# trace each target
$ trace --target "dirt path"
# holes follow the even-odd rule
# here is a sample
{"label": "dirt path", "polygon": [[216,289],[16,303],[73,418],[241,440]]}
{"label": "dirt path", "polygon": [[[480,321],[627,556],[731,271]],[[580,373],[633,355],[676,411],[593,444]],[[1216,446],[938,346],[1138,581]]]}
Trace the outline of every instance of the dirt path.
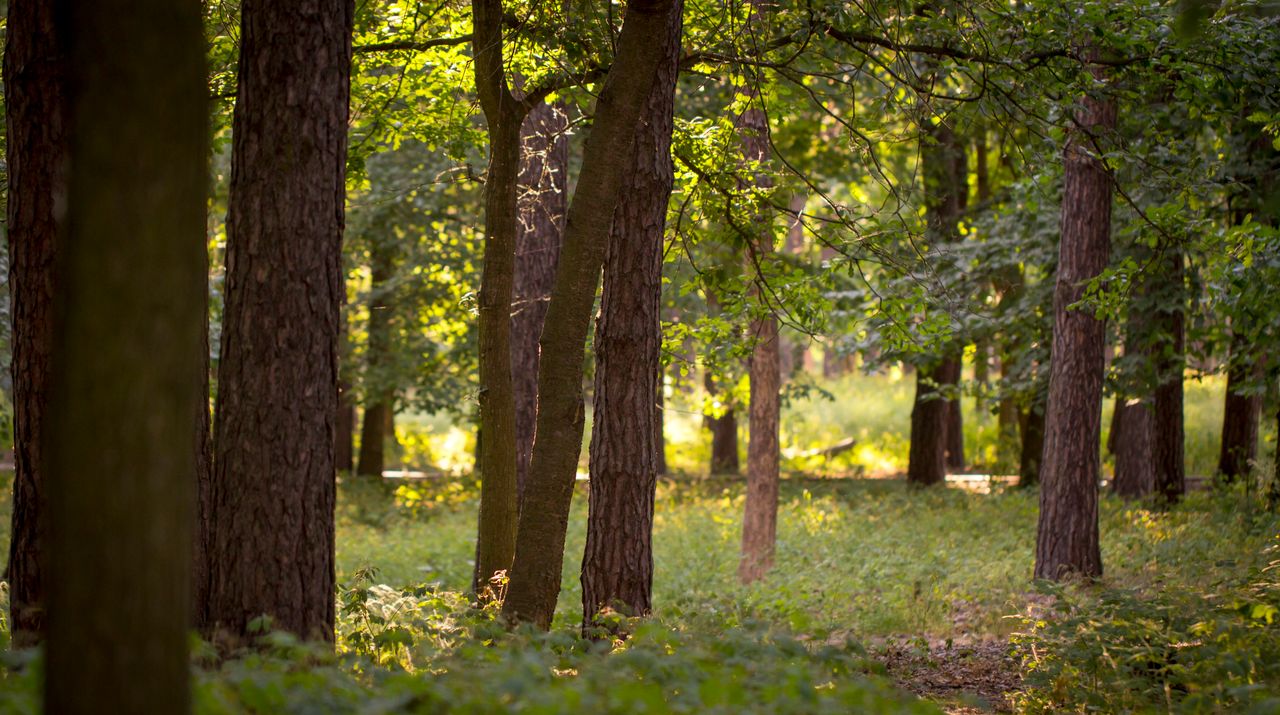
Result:
{"label": "dirt path", "polygon": [[889,676],[902,688],[938,704],[946,712],[960,715],[1012,712],[1010,698],[1022,687],[1018,664],[1009,653],[1009,646],[1005,641],[994,639],[959,639],[950,643],[937,640],[926,641],[919,638],[900,637],[887,639],[872,647],[872,655],[886,666]]}

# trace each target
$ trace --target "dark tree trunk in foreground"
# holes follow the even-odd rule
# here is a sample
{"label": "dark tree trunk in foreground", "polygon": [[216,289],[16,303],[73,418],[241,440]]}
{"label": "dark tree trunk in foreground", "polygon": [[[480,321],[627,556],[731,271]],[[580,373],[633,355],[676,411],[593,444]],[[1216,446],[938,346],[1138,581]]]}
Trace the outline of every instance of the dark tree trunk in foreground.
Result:
{"label": "dark tree trunk in foreground", "polygon": [[1158,309],[1159,332],[1162,338],[1155,348],[1157,357],[1156,366],[1160,381],[1155,389],[1152,456],[1155,467],[1156,491],[1167,505],[1177,502],[1185,492],[1184,419],[1185,298],[1183,257],[1180,250],[1170,249],[1166,261],[1167,274],[1165,278],[1172,286],[1176,299]]}
{"label": "dark tree trunk in foreground", "polygon": [[368,307],[366,366],[366,384],[370,386],[366,393],[357,470],[359,475],[381,477],[386,465],[385,447],[388,437],[394,435],[393,416],[394,390],[390,388],[391,382],[390,370],[393,358],[391,282],[394,274],[394,247],[388,244],[389,238],[374,237],[370,253],[371,280]]}
{"label": "dark tree trunk in foreground", "polygon": [[56,323],[45,436],[52,448],[43,456],[48,488],[48,624],[43,709],[50,713],[181,713],[190,711],[188,653],[192,541],[197,461],[191,444],[204,398],[198,376],[205,360],[207,104],[200,4],[165,0],[71,0],[60,7],[58,28],[67,53],[67,210],[58,248],[61,283],[56,293]]}
{"label": "dark tree trunk in foreground", "polygon": [[515,413],[517,496],[523,494],[533,445],[537,410],[538,343],[544,322],[558,259],[567,203],[568,145],[568,121],[564,106],[541,103],[528,112],[521,129],[517,203],[519,220],[515,245],[514,290],[511,324],[511,355]]}
{"label": "dark tree trunk in foreground", "polygon": [[55,289],[54,260],[57,229],[54,216],[55,195],[63,193],[64,133],[64,62],[54,35],[53,3],[40,0],[10,0],[4,66],[4,83],[7,114],[7,161],[8,167],[7,238],[9,254],[9,285],[12,313],[12,365],[14,421],[14,476],[10,550],[6,575],[9,586],[10,626],[15,647],[34,645],[42,637],[44,616],[44,584],[41,555],[44,527],[43,426],[48,397],[48,374],[53,338],[52,300]]}
{"label": "dark tree trunk in foreground", "polygon": [[1094,97],[1085,97],[1077,117],[1078,130],[1069,136],[1064,152],[1064,179],[1059,260],[1054,297],[1054,314],[1049,391],[1046,407],[1045,437],[1035,570],[1035,577],[1056,580],[1074,574],[1092,578],[1102,574],[1098,529],[1099,454],[1105,343],[1104,323],[1086,310],[1069,309],[1082,298],[1086,283],[1103,272],[1110,256],[1111,177],[1103,161],[1095,156],[1091,135],[1101,135],[1115,127],[1115,106]]}
{"label": "dark tree trunk in foreground", "polygon": [[944,483],[946,474],[945,447],[945,432],[947,425],[948,402],[937,397],[938,385],[944,381],[941,374],[946,366],[940,364],[931,368],[921,367],[916,368],[916,395],[912,409],[907,482],[917,486],[928,486]]}
{"label": "dark tree trunk in foreground", "polygon": [[1259,426],[1262,403],[1262,394],[1240,394],[1241,386],[1253,379],[1260,381],[1262,377],[1260,365],[1252,367],[1241,363],[1242,354],[1248,349],[1245,343],[1233,336],[1231,362],[1228,374],[1218,471],[1227,482],[1232,482],[1249,474],[1257,457]]}
{"label": "dark tree trunk in foreground", "polygon": [[1043,454],[1045,430],[1045,409],[1044,398],[1035,399],[1020,420],[1019,486],[1024,487],[1031,486],[1039,483],[1041,471],[1041,461]]}
{"label": "dark tree trunk in foreground", "polygon": [[482,600],[496,594],[488,589],[495,576],[509,570],[514,556],[518,511],[515,406],[512,370],[511,317],[517,233],[517,192],[520,152],[520,132],[525,110],[509,90],[504,69],[501,0],[473,0],[473,47],[477,92],[486,120],[490,158],[484,187],[485,231],[478,318],[480,435],[477,439],[477,467],[482,477],[473,590]]}
{"label": "dark tree trunk in foreground", "polygon": [[[766,277],[757,273],[752,291],[765,313],[751,321],[750,332],[754,344],[749,363],[749,382],[750,388],[747,486],[738,577],[743,584],[760,580],[773,565],[776,542],[778,496],[779,487],[780,347],[778,322],[762,284]],[[749,104],[737,122],[743,160],[760,167],[770,156],[769,120],[759,104],[758,83],[752,82],[737,91],[747,93]],[[755,272],[755,267],[767,264],[775,249],[771,214],[758,208],[752,222],[754,258],[748,260],[748,276]],[[753,13],[751,23],[760,26],[766,10],[763,0],[752,0]],[[756,188],[768,188],[773,181],[758,168],[753,182]]]}
{"label": "dark tree trunk in foreground", "polygon": [[[738,428],[735,411],[730,404],[720,417],[706,416],[704,422],[711,433],[710,475],[737,475],[740,471],[740,462],[738,442]],[[713,375],[708,370],[704,376],[704,387],[711,396],[717,394],[717,384]]]}
{"label": "dark tree trunk in foreground", "polygon": [[595,334],[595,378],[587,535],[581,573],[584,627],[604,609],[609,608],[630,616],[646,616],[652,609],[653,554],[651,541],[659,446],[654,402],[661,380],[661,287],[663,242],[667,207],[674,179],[670,147],[682,23],[682,0],[675,0],[675,10],[669,13],[665,35],[652,41],[663,44],[663,56],[639,123],[627,173],[614,216],[604,268],[601,307]]}
{"label": "dark tree trunk in foreground", "polygon": [[615,57],[596,104],[594,124],[585,142],[583,163],[575,194],[568,211],[561,256],[540,344],[539,405],[534,449],[519,522],[516,552],[503,614],[512,621],[529,621],[544,629],[549,627],[558,596],[566,530],[584,427],[583,382],[586,340],[616,204],[628,167],[620,158],[631,154],[639,116],[650,94],[663,53],[662,44],[651,41],[665,32],[673,0],[635,0],[627,7]]}
{"label": "dark tree trunk in foreground", "polygon": [[214,537],[210,579],[210,601],[204,631],[236,641],[249,636],[249,623],[265,613],[273,627],[311,639],[334,639],[334,417],[337,406],[337,346],[340,311],[345,299],[341,262],[345,187],[344,183],[353,7],[351,0],[312,0],[301,5],[247,0],[242,5],[238,95],[236,100],[228,222],[226,301],[215,422]]}
{"label": "dark tree trunk in foreground", "polygon": [[1151,494],[1155,483],[1155,473],[1152,458],[1153,413],[1149,400],[1127,399],[1119,395],[1112,424],[1112,436],[1115,471],[1112,488],[1116,494],[1127,499],[1143,498]]}

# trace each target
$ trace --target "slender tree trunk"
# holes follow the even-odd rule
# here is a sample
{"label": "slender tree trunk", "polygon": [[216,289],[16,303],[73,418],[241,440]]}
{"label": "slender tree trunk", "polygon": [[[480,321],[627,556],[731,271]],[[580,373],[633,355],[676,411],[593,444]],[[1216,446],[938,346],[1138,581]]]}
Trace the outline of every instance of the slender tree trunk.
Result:
{"label": "slender tree trunk", "polygon": [[[962,471],[967,463],[965,457],[961,397],[946,400],[945,453],[948,471]],[[953,356],[943,362],[944,373],[941,380],[951,387],[958,385],[961,379],[961,362],[958,356]]]}
{"label": "slender tree trunk", "polygon": [[393,360],[392,315],[394,301],[391,295],[395,260],[394,255],[395,249],[386,238],[375,238],[370,250],[371,278],[368,311],[366,363],[366,403],[363,419],[357,473],[363,476],[381,477],[386,465],[385,450],[388,437],[393,435],[393,415],[394,390],[390,373]]}
{"label": "slender tree trunk", "polygon": [[513,97],[505,77],[501,0],[473,0],[473,47],[477,92],[486,118],[490,155],[485,184],[485,238],[479,302],[479,432],[484,439],[477,438],[478,468],[482,478],[473,590],[482,600],[502,594],[490,591],[488,585],[510,569],[514,555],[518,510],[515,404],[512,369],[511,318],[517,233],[517,192],[520,161],[520,131],[526,109]]}
{"label": "slender tree trunk", "polygon": [[1112,182],[1106,165],[1093,153],[1093,138],[1115,127],[1116,111],[1112,103],[1090,96],[1083,99],[1077,118],[1078,130],[1069,135],[1064,152],[1064,179],[1059,260],[1054,297],[1054,325],[1051,354],[1049,392],[1046,407],[1045,440],[1035,570],[1035,577],[1056,580],[1074,573],[1088,578],[1102,575],[1098,530],[1098,498],[1101,407],[1104,371],[1105,324],[1086,310],[1069,309],[1082,298],[1086,283],[1103,272],[1109,259]]}
{"label": "slender tree trunk", "polygon": [[[654,416],[654,431],[656,462],[656,471],[659,476],[668,474],[668,465],[665,452],[665,398],[664,377],[661,366],[657,383]],[[661,331],[661,324],[658,329]]]}
{"label": "slender tree trunk", "polygon": [[356,420],[356,407],[351,395],[352,385],[343,375],[342,363],[348,356],[347,346],[348,342],[347,323],[344,310],[340,315],[339,354],[340,358],[338,410],[335,419],[335,469],[339,472],[350,473],[355,467],[353,441]]}
{"label": "slender tree trunk", "polygon": [[1228,374],[1218,471],[1228,483],[1249,474],[1257,455],[1260,416],[1263,397],[1259,394],[1241,394],[1241,386],[1252,379],[1260,381],[1262,377],[1261,363],[1257,362],[1252,369],[1240,359],[1247,349],[1245,342],[1233,334],[1231,362]]}
{"label": "slender tree trunk", "polygon": [[[710,475],[737,475],[740,471],[740,463],[738,441],[738,427],[734,408],[730,405],[720,417],[706,417],[705,422],[712,436],[710,467]],[[709,394],[714,395],[718,392],[715,378],[708,370],[704,375],[704,386]]]}
{"label": "slender tree trunk", "polygon": [[215,422],[214,534],[209,608],[203,631],[235,642],[250,637],[250,623],[266,613],[273,627],[307,638],[334,639],[334,454],[339,316],[345,297],[341,266],[353,1],[313,0],[302,5],[246,0],[242,5],[240,54],[228,220],[226,298]]}
{"label": "slender tree trunk", "polygon": [[55,447],[43,455],[48,488],[48,635],[44,672],[45,713],[182,713],[190,711],[188,651],[191,564],[198,453],[191,446],[206,399],[196,378],[205,360],[207,262],[205,220],[208,115],[200,4],[165,0],[71,0],[59,6],[59,39],[65,49],[68,84],[65,218],[57,251],[60,275],[44,437]]}
{"label": "slender tree trunk", "polygon": [[943,382],[941,374],[946,365],[938,365],[931,368],[919,366],[916,370],[916,397],[912,408],[907,483],[917,486],[930,486],[944,483],[946,474],[945,444],[948,404],[946,400],[936,397],[938,385]]}
{"label": "slender tree trunk", "polygon": [[523,495],[533,445],[537,410],[538,341],[541,334],[558,259],[568,197],[568,118],[563,105],[539,103],[523,120],[520,138],[521,149],[517,196],[518,217],[511,330],[511,355],[515,410],[517,495]]}
{"label": "slender tree trunk", "polygon": [[[800,217],[807,203],[807,196],[802,193],[796,193],[790,199],[788,209],[790,214],[785,241],[785,252],[792,256],[801,256],[804,252],[804,238],[805,226]],[[779,370],[784,381],[789,381],[803,366],[804,343],[791,340],[784,334],[780,334],[779,351]]]}
{"label": "slender tree trunk", "polygon": [[1116,494],[1127,499],[1147,498],[1152,492],[1155,484],[1155,473],[1152,455],[1154,421],[1150,401],[1130,400],[1118,396],[1112,430],[1115,436],[1115,472],[1112,487]]}
{"label": "slender tree trunk", "polygon": [[675,177],[670,150],[682,28],[682,0],[675,0],[675,8],[669,12],[664,35],[652,41],[662,44],[663,57],[640,119],[620,199],[615,210],[604,267],[601,307],[595,334],[595,386],[593,396],[593,426],[590,450],[590,481],[587,537],[581,572],[584,628],[603,610],[609,608],[630,616],[646,616],[652,609],[653,559],[651,537],[660,445],[654,400],[661,386],[661,293],[663,241],[667,208]]}
{"label": "slender tree trunk", "polygon": [[[1011,464],[1020,460],[1021,451],[1019,433],[1022,424],[1016,399],[1010,392],[1009,383],[1012,377],[1012,364],[1014,352],[1016,348],[1010,335],[1002,332],[999,339],[999,355],[1001,378],[1001,396],[998,410],[999,448],[1002,463]],[[1000,307],[1002,314],[1012,315],[1023,295],[1024,283],[1021,268],[1014,267],[1003,276],[997,288],[1000,294]],[[1039,454],[1034,458],[1038,465]]]}
{"label": "slender tree trunk", "polygon": [[55,198],[64,192],[64,60],[54,34],[53,3],[40,0],[10,0],[4,63],[4,83],[7,117],[7,165],[8,169],[7,236],[9,255],[9,285],[12,314],[12,367],[14,422],[14,476],[10,550],[6,576],[9,586],[10,626],[15,648],[38,643],[44,632],[44,588],[42,546],[44,530],[43,425],[48,399],[49,366],[53,337],[52,297],[59,286],[54,269],[56,235]]}
{"label": "slender tree trunk", "polygon": [[562,253],[540,344],[539,405],[534,450],[519,523],[516,553],[503,613],[511,621],[529,621],[544,629],[549,627],[558,595],[566,531],[584,425],[583,384],[586,340],[613,217],[628,166],[618,158],[630,156],[641,111],[648,98],[663,54],[661,44],[651,41],[665,31],[673,0],[634,0],[627,7],[615,57],[596,104],[594,124],[586,140],[583,163],[575,194],[568,210]]}
{"label": "slender tree trunk", "polygon": [[1041,472],[1041,461],[1044,447],[1045,431],[1045,409],[1044,398],[1042,397],[1033,401],[1020,421],[1019,486],[1028,487],[1039,483]]}
{"label": "slender tree trunk", "polygon": [[1155,389],[1152,456],[1156,471],[1156,490],[1166,504],[1176,503],[1185,492],[1184,379],[1185,344],[1185,304],[1183,256],[1181,250],[1169,249],[1167,279],[1172,285],[1177,298],[1157,311],[1162,338],[1156,347],[1157,353],[1156,367],[1160,382]]}

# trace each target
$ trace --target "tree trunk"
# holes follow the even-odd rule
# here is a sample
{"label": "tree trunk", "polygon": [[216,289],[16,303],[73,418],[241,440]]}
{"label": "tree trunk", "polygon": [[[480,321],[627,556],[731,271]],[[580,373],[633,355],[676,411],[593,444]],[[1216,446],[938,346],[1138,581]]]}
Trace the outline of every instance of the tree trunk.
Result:
{"label": "tree trunk", "polygon": [[1168,273],[1165,278],[1171,284],[1176,297],[1171,303],[1165,303],[1157,312],[1161,340],[1156,346],[1156,368],[1160,381],[1155,390],[1152,456],[1155,467],[1156,491],[1167,505],[1175,503],[1185,494],[1184,375],[1185,347],[1185,303],[1183,255],[1180,250],[1170,248],[1167,263]]}
{"label": "tree trunk", "polygon": [[662,37],[653,41],[662,44],[663,55],[637,130],[623,189],[614,214],[604,268],[601,307],[595,334],[595,361],[588,525],[581,575],[584,628],[606,608],[631,616],[648,615],[652,608],[653,557],[651,539],[659,450],[655,402],[661,383],[661,285],[665,219],[674,178],[671,150],[674,104],[682,25],[682,0],[676,0]]}
{"label": "tree trunk", "polygon": [[1113,423],[1115,473],[1111,488],[1116,494],[1127,499],[1147,498],[1152,492],[1155,484],[1155,473],[1152,455],[1154,419],[1149,400],[1128,400],[1122,396],[1117,398],[1117,406],[1114,414]]}
{"label": "tree trunk", "polygon": [[48,491],[48,636],[44,670],[44,711],[51,713],[181,713],[190,711],[189,637],[191,564],[198,453],[192,446],[202,409],[208,409],[198,377],[205,358],[207,266],[205,209],[208,143],[208,108],[200,4],[159,0],[73,0],[59,5],[58,40],[65,49],[68,83],[65,217],[57,251],[61,281],[55,293],[56,312],[45,436],[52,448],[43,455]]}
{"label": "tree trunk", "polygon": [[539,404],[534,450],[519,524],[516,553],[503,613],[511,621],[529,621],[544,629],[549,628],[559,590],[565,537],[584,425],[583,386],[586,341],[615,208],[627,169],[625,158],[631,153],[640,113],[650,94],[663,53],[661,44],[651,41],[665,31],[673,0],[634,0],[627,7],[615,57],[596,104],[595,122],[587,138],[578,184],[567,215],[561,258],[540,343]]}
{"label": "tree trunk", "polygon": [[1019,487],[1028,487],[1039,483],[1041,472],[1041,461],[1044,447],[1045,429],[1045,411],[1044,398],[1037,398],[1021,418],[1019,425],[1021,431],[1019,461]]}
{"label": "tree trunk", "polygon": [[351,473],[355,465],[353,445],[353,439],[356,421],[355,405],[351,395],[352,385],[343,375],[342,364],[348,357],[348,332],[345,311],[340,314],[339,353],[340,359],[338,409],[335,419],[335,469],[339,472]]}
{"label": "tree trunk", "polygon": [[[730,405],[720,417],[707,416],[704,421],[711,433],[712,441],[711,446],[710,475],[737,475],[740,471],[740,463],[738,443],[738,428],[734,408]],[[711,396],[717,394],[716,380],[708,369],[704,375],[704,387]]]}
{"label": "tree trunk", "polygon": [[1253,368],[1241,362],[1242,355],[1247,351],[1247,345],[1233,333],[1231,361],[1228,374],[1218,471],[1228,483],[1249,475],[1257,455],[1260,416],[1262,405],[1262,394],[1240,394],[1241,386],[1252,379],[1260,381],[1262,377],[1261,364],[1256,362]]}
{"label": "tree trunk", "polygon": [[381,477],[385,467],[385,449],[388,436],[392,436],[394,389],[393,376],[389,374],[393,363],[392,314],[394,301],[390,295],[394,271],[394,247],[388,244],[389,238],[379,237],[373,240],[370,253],[371,279],[368,309],[367,340],[365,382],[367,387],[357,474],[364,476]]}
{"label": "tree trunk", "polygon": [[1114,128],[1116,116],[1114,105],[1092,96],[1083,98],[1076,122],[1079,128],[1069,135],[1064,152],[1064,181],[1059,259],[1054,296],[1054,325],[1051,353],[1049,390],[1045,418],[1045,436],[1035,570],[1036,578],[1057,580],[1072,574],[1097,578],[1102,572],[1098,532],[1098,500],[1100,429],[1104,370],[1105,324],[1088,311],[1069,309],[1082,298],[1086,284],[1104,271],[1109,259],[1112,183],[1108,169],[1093,149],[1093,138]]}
{"label": "tree trunk", "polygon": [[353,3],[349,0],[315,0],[302,5],[246,0],[242,6],[240,53],[228,219],[226,298],[215,419],[215,465],[210,603],[203,631],[236,642],[250,636],[250,624],[265,613],[274,627],[305,638],[334,639],[334,417],[337,406],[337,349],[339,314],[345,298],[341,261]]}
{"label": "tree trunk", "polygon": [[[966,466],[961,400],[959,396],[946,400],[945,452],[946,466],[949,471],[962,471]],[[958,356],[954,356],[944,361],[943,366],[945,372],[942,379],[945,384],[953,387],[959,384],[961,377],[961,362]]]}
{"label": "tree trunk", "polygon": [[[654,431],[656,462],[656,471],[659,476],[668,474],[668,465],[665,452],[665,399],[664,376],[660,368],[656,391],[656,397],[654,415]],[[661,332],[661,324],[658,328]]]}
{"label": "tree trunk", "polygon": [[514,292],[511,325],[511,354],[515,412],[517,500],[523,494],[533,445],[537,410],[538,341],[541,334],[558,259],[567,203],[568,145],[568,118],[563,105],[541,103],[528,113],[521,127],[517,204],[519,218],[515,245]]}
{"label": "tree trunk", "polygon": [[[1009,391],[1009,382],[1012,376],[1011,363],[1015,348],[1010,335],[1002,333],[999,340],[1000,349],[1001,396],[998,414],[1000,461],[1005,464],[1012,464],[1016,461],[1021,462],[1021,452],[1019,434],[1022,424],[1016,399]],[[1002,314],[1012,315],[1023,295],[1024,281],[1020,267],[1014,267],[1001,278],[997,289],[1000,294],[1000,309]],[[1034,459],[1038,465],[1039,454],[1037,453]]]}
{"label": "tree trunk", "polygon": [[490,155],[485,184],[485,233],[479,305],[479,432],[485,438],[477,440],[478,470],[482,476],[473,590],[482,600],[501,595],[490,590],[489,584],[509,570],[514,556],[518,512],[515,404],[512,369],[511,320],[517,228],[517,193],[520,152],[520,130],[525,110],[511,93],[505,76],[501,0],[473,0],[473,47],[477,91],[486,120]]}
{"label": "tree trunk", "polygon": [[941,364],[931,368],[921,367],[916,368],[916,395],[912,410],[907,483],[917,486],[929,486],[944,483],[946,474],[945,454],[948,402],[937,397],[937,386],[943,382],[942,372],[947,368]]}
{"label": "tree trunk", "polygon": [[64,192],[64,60],[54,34],[53,3],[40,0],[10,0],[3,74],[7,115],[7,163],[8,167],[7,236],[9,255],[9,284],[12,314],[12,370],[14,419],[14,476],[10,550],[6,576],[9,585],[10,625],[15,648],[35,645],[44,632],[44,583],[41,554],[44,529],[43,426],[48,399],[48,374],[53,338],[52,297],[61,284],[55,280],[54,262],[56,237],[55,198]]}

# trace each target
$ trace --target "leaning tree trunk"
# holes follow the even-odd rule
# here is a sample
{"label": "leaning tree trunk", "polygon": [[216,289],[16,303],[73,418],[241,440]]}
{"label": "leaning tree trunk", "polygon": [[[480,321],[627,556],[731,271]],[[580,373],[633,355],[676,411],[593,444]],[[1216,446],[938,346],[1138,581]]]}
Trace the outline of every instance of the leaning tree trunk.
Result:
{"label": "leaning tree trunk", "polygon": [[393,361],[392,314],[394,302],[390,296],[394,271],[394,248],[385,237],[374,237],[370,251],[371,277],[368,310],[365,384],[365,407],[363,416],[357,474],[364,476],[381,477],[385,467],[385,451],[388,435],[394,435],[394,428],[392,376],[388,374]]}
{"label": "leaning tree trunk", "polygon": [[477,93],[486,118],[490,155],[484,188],[485,230],[478,318],[479,366],[479,424],[477,440],[477,469],[482,475],[475,563],[472,590],[482,600],[501,595],[489,587],[510,569],[514,555],[518,512],[516,469],[516,419],[512,370],[511,319],[517,228],[517,193],[520,151],[520,130],[525,111],[509,90],[504,68],[501,0],[473,0],[473,47]]}
{"label": "leaning tree trunk", "polygon": [[65,217],[58,243],[58,287],[45,436],[54,447],[43,455],[48,488],[48,625],[44,675],[44,711],[51,713],[181,713],[190,711],[189,637],[192,540],[198,457],[191,445],[207,402],[200,377],[205,362],[207,266],[205,209],[208,118],[200,4],[165,0],[69,0],[59,5],[58,39],[67,52],[66,165]]}
{"label": "leaning tree trunk", "polygon": [[1176,503],[1185,494],[1184,373],[1185,345],[1185,303],[1183,254],[1180,250],[1170,249],[1167,267],[1169,272],[1166,276],[1177,297],[1164,305],[1156,311],[1162,337],[1155,347],[1157,353],[1156,368],[1160,381],[1155,390],[1152,455],[1155,468],[1156,492],[1166,505]]}
{"label": "leaning tree trunk", "polygon": [[661,383],[661,284],[665,217],[674,179],[670,147],[682,24],[682,0],[676,0],[661,42],[664,53],[640,120],[620,200],[614,214],[604,268],[601,307],[594,339],[596,361],[593,400],[588,526],[581,575],[584,628],[590,625],[603,610],[612,609],[629,616],[646,616],[652,609],[653,554],[651,541],[659,447],[654,400]]}
{"label": "leaning tree trunk", "polygon": [[1078,128],[1069,135],[1064,152],[1064,173],[1059,260],[1054,297],[1055,320],[1052,340],[1049,390],[1045,416],[1045,437],[1035,569],[1035,577],[1056,580],[1072,574],[1094,577],[1102,575],[1098,530],[1099,455],[1105,343],[1104,323],[1087,311],[1070,308],[1081,300],[1087,283],[1102,273],[1109,261],[1112,179],[1104,162],[1096,156],[1095,139],[1115,126],[1116,112],[1112,103],[1092,96],[1084,98],[1076,120]]}
{"label": "leaning tree trunk", "polygon": [[64,61],[54,34],[53,3],[40,0],[10,0],[4,64],[4,84],[7,114],[7,160],[8,170],[7,233],[12,324],[12,363],[15,473],[13,483],[11,538],[6,579],[9,585],[10,627],[15,647],[34,645],[42,637],[44,617],[44,583],[41,552],[44,527],[43,426],[48,397],[48,373],[53,337],[52,295],[61,283],[55,280],[54,264],[56,235],[55,200],[63,193],[64,147]]}
{"label": "leaning tree trunk", "polygon": [[345,298],[341,261],[353,1],[313,0],[301,5],[245,0],[241,16],[241,40],[228,219],[226,298],[215,416],[215,466],[212,504],[215,529],[210,564],[210,597],[203,630],[236,641],[250,637],[250,623],[266,613],[273,627],[307,638],[334,638],[334,417],[337,406],[337,345],[340,311]]}
{"label": "leaning tree trunk", "polygon": [[[751,321],[750,332],[754,344],[749,363],[749,382],[750,388],[747,486],[738,577],[742,583],[751,583],[762,578],[773,565],[776,540],[779,482],[780,356],[778,321],[769,302],[764,284],[768,277],[757,270],[756,283],[752,290],[759,303],[760,316]],[[737,125],[743,158],[748,165],[756,167],[753,184],[756,189],[768,189],[773,181],[761,170],[770,153],[768,117],[760,106],[758,84],[750,83],[738,91],[747,95],[747,108],[738,119]],[[758,207],[752,221],[753,244],[748,247],[755,257],[748,263],[753,267],[767,265],[775,249],[771,214]],[[753,14],[751,22],[759,25],[764,8],[762,0],[752,0]]]}
{"label": "leaning tree trunk", "polygon": [[1262,404],[1262,394],[1241,394],[1241,387],[1251,381],[1262,381],[1261,363],[1249,365],[1242,359],[1248,348],[1246,343],[1233,333],[1231,363],[1228,369],[1228,374],[1218,471],[1228,483],[1249,475],[1257,455],[1259,426]]}
{"label": "leaning tree trunk", "polygon": [[514,292],[511,325],[511,355],[515,410],[517,499],[523,493],[533,446],[537,409],[538,341],[542,331],[558,258],[567,205],[568,143],[568,119],[564,105],[540,103],[527,114],[521,127],[517,204],[519,220],[515,245]]}
{"label": "leaning tree trunk", "polygon": [[628,165],[619,159],[630,156],[640,113],[650,93],[663,52],[662,43],[651,42],[665,31],[673,0],[634,0],[627,7],[615,57],[595,106],[595,123],[587,137],[577,189],[568,210],[561,257],[540,344],[539,401],[535,444],[519,522],[517,544],[503,614],[512,621],[529,621],[544,629],[549,628],[558,596],[566,530],[584,427],[583,382],[586,340],[615,209]]}

